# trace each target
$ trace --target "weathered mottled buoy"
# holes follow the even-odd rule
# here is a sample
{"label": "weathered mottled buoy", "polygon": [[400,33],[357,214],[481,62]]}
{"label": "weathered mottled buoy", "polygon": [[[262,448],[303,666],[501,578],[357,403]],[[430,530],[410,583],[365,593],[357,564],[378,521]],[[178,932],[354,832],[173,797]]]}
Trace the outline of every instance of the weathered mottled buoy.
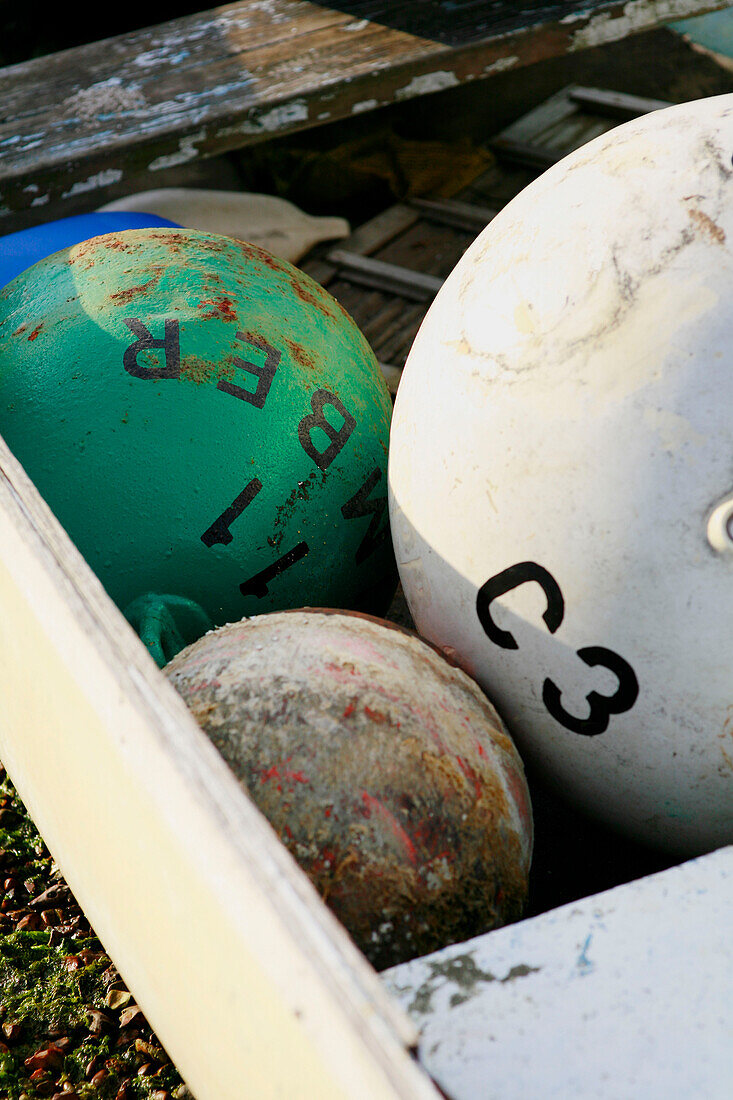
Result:
{"label": "weathered mottled buoy", "polygon": [[373,353],[357,327],[332,296],[302,272],[255,246],[196,230],[160,228],[108,234],[65,249],[35,264],[0,291],[0,431],[111,595],[122,608],[145,593],[163,593],[198,602],[215,624],[248,614],[312,601],[374,610],[389,600],[395,581],[386,510],[386,461],[391,402]]}
{"label": "weathered mottled buoy", "polygon": [[466,253],[433,303],[413,347],[396,402],[389,459],[392,527],[403,587],[419,631],[439,645],[452,647],[498,705],[523,753],[589,812],[635,837],[683,854],[696,854],[733,841],[733,315],[733,95],[662,109],[599,137],[550,169],[500,212]]}
{"label": "weathered mottled buoy", "polygon": [[256,617],[220,628],[181,652],[164,670],[223,757],[360,948],[377,967],[385,967],[519,918],[526,895],[532,844],[531,807],[521,761],[495,710],[471,679],[415,635],[370,617],[316,609]]}

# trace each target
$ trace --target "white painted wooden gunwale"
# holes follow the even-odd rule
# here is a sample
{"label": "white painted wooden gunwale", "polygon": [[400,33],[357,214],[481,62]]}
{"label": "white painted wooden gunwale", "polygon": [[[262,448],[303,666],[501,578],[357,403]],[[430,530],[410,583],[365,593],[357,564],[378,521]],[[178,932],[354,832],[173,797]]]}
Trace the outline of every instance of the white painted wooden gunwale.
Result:
{"label": "white painted wooden gunwale", "polygon": [[265,821],[246,796],[59,525],[4,443],[0,443],[0,757],[75,895],[159,1037],[198,1100],[238,1100],[242,1097],[293,1098],[412,1098],[428,1100],[438,1092],[407,1051],[416,1041],[415,1031]]}

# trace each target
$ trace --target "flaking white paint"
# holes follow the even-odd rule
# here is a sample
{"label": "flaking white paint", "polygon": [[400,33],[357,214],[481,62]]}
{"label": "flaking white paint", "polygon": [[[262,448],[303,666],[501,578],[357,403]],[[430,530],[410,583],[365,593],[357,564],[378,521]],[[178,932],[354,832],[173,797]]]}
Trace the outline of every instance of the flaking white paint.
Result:
{"label": "flaking white paint", "polygon": [[418,1059],[454,1100],[519,1100],[538,1095],[545,1100],[607,1100],[651,1098],[723,1100],[730,1094],[730,1044],[726,1006],[731,998],[731,956],[725,915],[733,901],[733,847],[577,902],[382,972],[381,980],[422,1029]]}
{"label": "flaking white paint", "polygon": [[150,163],[148,167],[148,171],[156,171],[182,164],[194,159],[199,155],[199,151],[195,146],[195,142],[201,141],[205,136],[205,130],[200,130],[181,139],[178,152],[167,155],[160,156]]}
{"label": "flaking white paint", "polygon": [[517,65],[520,59],[517,56],[500,58],[484,67],[483,74],[497,73],[507,71]]}
{"label": "flaking white paint", "polygon": [[300,99],[275,107],[259,115],[255,121],[246,121],[241,124],[239,131],[246,134],[258,134],[264,131],[269,132],[276,132],[287,128],[291,125],[307,121],[309,116],[308,105],[304,99]]}
{"label": "flaking white paint", "polygon": [[[597,46],[620,39],[660,23],[681,19],[700,8],[693,0],[630,0],[624,5],[623,14],[614,16],[611,12],[604,12],[590,18],[585,26],[574,35],[571,49],[576,50]],[[571,22],[583,17],[583,12],[568,17],[562,22]]]}
{"label": "flaking white paint", "polygon": [[459,85],[459,80],[453,71],[438,71],[433,73],[428,73],[414,78],[406,85],[395,93],[395,100],[401,100],[446,89]]}
{"label": "flaking white paint", "polygon": [[138,67],[145,68],[152,68],[162,63],[166,65],[177,64],[184,60],[190,56],[190,51],[186,49],[181,50],[174,54],[169,53],[169,48],[164,48],[157,50],[152,50],[141,53],[135,58],[133,63]]}
{"label": "flaking white paint", "polygon": [[[62,198],[68,198],[78,194],[90,191],[113,184],[121,179],[123,174],[121,170],[117,169],[106,169],[89,177],[85,180],[75,182],[69,191],[63,193]],[[32,205],[40,205],[36,199]]]}

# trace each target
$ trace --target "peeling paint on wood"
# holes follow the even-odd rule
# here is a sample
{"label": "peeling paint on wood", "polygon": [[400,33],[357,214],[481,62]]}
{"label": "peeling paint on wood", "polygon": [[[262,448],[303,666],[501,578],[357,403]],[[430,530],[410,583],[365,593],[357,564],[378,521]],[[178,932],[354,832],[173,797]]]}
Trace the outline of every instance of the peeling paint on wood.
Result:
{"label": "peeling paint on wood", "polygon": [[[468,82],[511,68],[623,37],[659,23],[728,5],[697,0],[631,0],[625,3],[589,0],[518,7],[508,2],[487,5],[476,15],[476,4],[444,3],[353,0],[347,12],[302,0],[243,0],[234,4],[0,70],[0,98],[5,106],[0,127],[0,214],[28,215],[34,206],[67,204],[82,191],[98,190],[102,202],[110,168],[119,173],[118,181],[290,132]],[[31,182],[39,189],[31,198],[26,189]]]}
{"label": "peeling paint on wood", "polygon": [[443,90],[447,88],[457,86],[459,81],[455,73],[450,71],[440,71],[423,74],[414,78],[405,86],[397,90],[395,97],[398,100],[408,99],[417,96]]}
{"label": "peeling paint on wood", "polygon": [[610,10],[601,12],[582,21],[583,25],[574,37],[573,50],[601,45],[644,30],[656,23],[665,23],[691,15],[690,4],[680,0],[629,0],[629,2],[613,5]]}
{"label": "peeling paint on wood", "polygon": [[[122,177],[122,171],[110,168],[99,172],[91,176],[84,180],[79,180],[74,183],[69,191],[65,192],[62,197],[70,197],[74,195],[88,191],[92,191],[119,181]],[[38,205],[48,201],[48,195],[41,195],[33,200],[32,205]]]}
{"label": "peeling paint on wood", "polygon": [[503,72],[508,70],[519,64],[520,58],[518,56],[500,58],[486,66],[483,71],[485,75]]}
{"label": "peeling paint on wood", "polygon": [[206,132],[202,130],[181,139],[178,151],[165,156],[158,157],[148,165],[148,170],[152,172],[179,165],[194,159],[199,155],[195,142],[203,140]]}

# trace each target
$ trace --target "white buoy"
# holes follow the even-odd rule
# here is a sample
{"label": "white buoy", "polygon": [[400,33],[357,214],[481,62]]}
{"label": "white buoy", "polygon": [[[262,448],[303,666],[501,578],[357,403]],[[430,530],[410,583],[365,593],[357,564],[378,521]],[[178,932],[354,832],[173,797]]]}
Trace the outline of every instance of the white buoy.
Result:
{"label": "white buoy", "polygon": [[404,371],[393,420],[390,465],[391,516],[401,579],[418,628],[432,641],[453,648],[495,701],[522,750],[588,811],[636,837],[691,855],[733,840],[733,100],[732,94],[662,110],[617,128],[577,151],[544,174],[503,210],[470,248],[442,289],[421,328]]}

